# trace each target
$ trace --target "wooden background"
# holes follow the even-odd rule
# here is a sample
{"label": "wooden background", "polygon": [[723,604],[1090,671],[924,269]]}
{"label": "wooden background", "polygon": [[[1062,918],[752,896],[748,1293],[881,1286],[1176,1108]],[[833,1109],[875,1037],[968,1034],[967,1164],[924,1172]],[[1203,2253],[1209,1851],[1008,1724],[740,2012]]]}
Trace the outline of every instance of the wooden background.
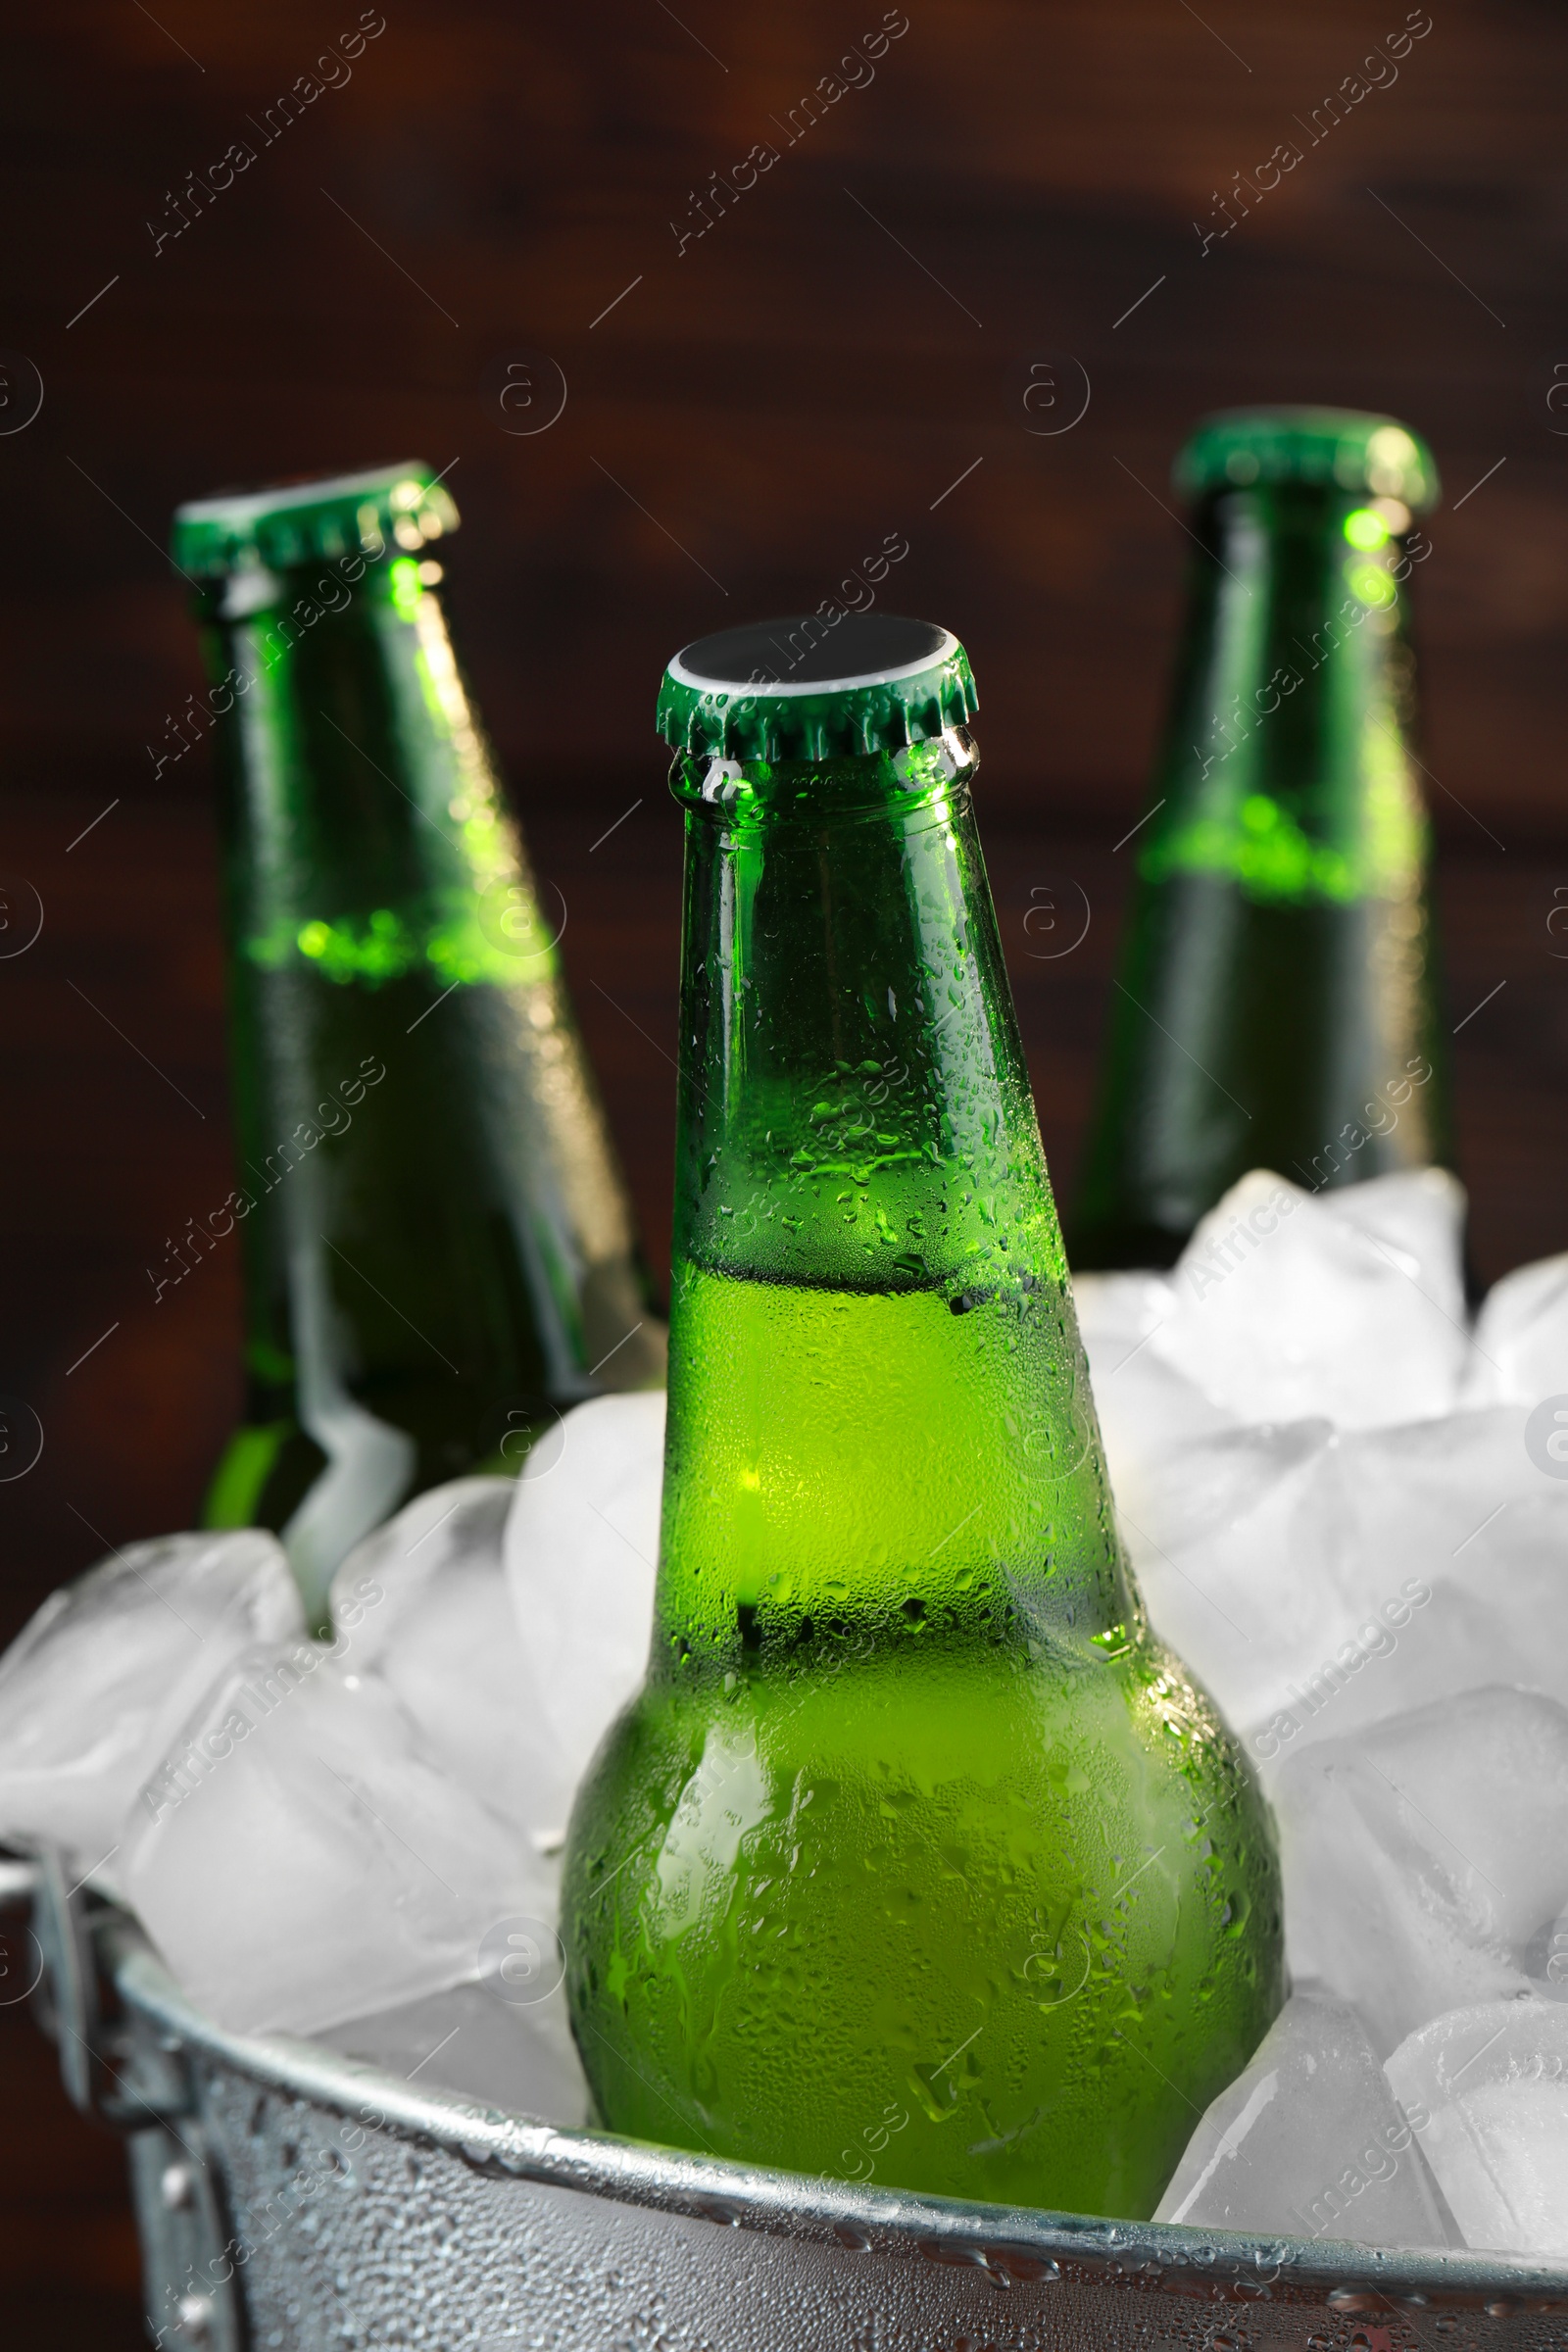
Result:
{"label": "wooden background", "polygon": [[[656,1262],[667,1251],[678,836],[649,720],[661,664],[687,638],[735,619],[814,604],[891,532],[909,542],[885,600],[957,628],[982,684],[982,819],[1053,1165],[1070,1182],[1099,1035],[1132,824],[1160,707],[1185,552],[1165,486],[1171,455],[1199,412],[1242,400],[1309,398],[1393,410],[1431,437],[1448,493],[1419,583],[1464,1156],[1484,1275],[1568,1244],[1568,969],[1545,923],[1568,875],[1561,804],[1562,633],[1568,614],[1568,419],[1547,397],[1567,355],[1568,21],[1553,0],[1431,0],[1431,29],[1314,144],[1312,114],[1407,17],[1402,0],[906,0],[907,26],[808,128],[800,103],[883,18],[879,0],[800,0],[793,9],[616,0],[574,11],[464,0],[385,0],[384,30],[269,144],[265,115],[360,19],[354,0],[204,8],[189,0],[59,0],[9,19],[0,90],[7,252],[0,467],[11,564],[0,581],[1,861],[17,940],[39,894],[41,936],[0,962],[5,1164],[0,1388],[41,1416],[42,1459],[0,1490],[0,1637],[108,1543],[185,1524],[237,1401],[237,1268],[220,1252],[155,1310],[144,1268],[229,1185],[213,849],[203,753],[154,771],[168,717],[199,681],[181,585],[160,554],[172,504],[220,485],[421,455],[448,475],[466,520],[448,565],[454,617],[543,869],[567,895],[566,957]],[[0,2008],[0,2272],[14,2324],[63,2346],[135,2341],[134,2258],[114,2144],[72,2123],[22,2012]],[[761,143],[779,159],[698,238],[693,195]],[[1303,160],[1222,239],[1219,198],[1290,139]],[[1035,362],[1055,377],[1070,430],[1031,433],[1021,392]],[[542,418],[560,370],[564,413],[530,434],[497,395],[529,367]],[[175,205],[236,140],[257,152],[229,188]]]}

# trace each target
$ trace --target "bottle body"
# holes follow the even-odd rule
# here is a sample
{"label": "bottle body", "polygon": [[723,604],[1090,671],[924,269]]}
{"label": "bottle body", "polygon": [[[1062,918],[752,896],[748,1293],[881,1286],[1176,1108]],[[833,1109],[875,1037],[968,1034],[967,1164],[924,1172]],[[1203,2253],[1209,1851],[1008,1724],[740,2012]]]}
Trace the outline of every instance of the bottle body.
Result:
{"label": "bottle body", "polygon": [[438,601],[413,560],[384,547],[380,557],[229,584],[212,597],[204,635],[220,697],[219,759],[239,1182],[229,1206],[245,1237],[247,1416],[219,1467],[208,1508],[212,1523],[276,1526],[309,1593],[318,1598],[343,1551],[414,1491],[472,1469],[514,1470],[540,1428],[594,1389],[657,1379],[662,1350],[635,1258],[628,1206],[564,991],[549,908],[541,904],[455,662]]}
{"label": "bottle body", "polygon": [[1408,624],[1408,583],[1424,546],[1403,504],[1327,482],[1267,481],[1212,492],[1194,514],[1199,545],[1171,711],[1139,858],[1098,1103],[1069,1239],[1076,1267],[1172,1263],[1200,1218],[1248,1168],[1264,1165],[1312,1190],[1452,1159],[1429,868],[1429,832],[1414,751],[1415,668]]}
{"label": "bottle body", "polygon": [[664,1511],[649,1683],[603,1747],[574,1810],[565,1885],[567,1982],[579,2045],[604,2117],[614,2129],[817,2174],[1102,2212],[1151,2212],[1199,2109],[1254,2045],[1279,2000],[1278,1892],[1267,1822],[1244,1762],[1182,1668],[1150,1639],[1120,1560],[1066,1273],[967,798],[973,747],[954,731],[901,754],[815,764],[676,762],[688,813],[680,1132]]}

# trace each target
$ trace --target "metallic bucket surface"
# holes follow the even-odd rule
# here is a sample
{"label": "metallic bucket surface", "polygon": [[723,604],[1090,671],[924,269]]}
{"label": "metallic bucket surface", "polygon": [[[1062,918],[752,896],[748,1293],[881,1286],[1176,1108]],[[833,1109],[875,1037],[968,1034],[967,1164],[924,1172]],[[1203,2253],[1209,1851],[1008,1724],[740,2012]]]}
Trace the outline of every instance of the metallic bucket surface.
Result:
{"label": "metallic bucket surface", "polygon": [[96,1936],[117,1997],[121,2112],[147,2118],[129,2136],[154,2342],[215,2352],[482,2352],[513,2345],[542,2352],[1544,2352],[1568,2349],[1568,2265],[1467,2253],[1409,2253],[974,2205],[870,2185],[840,2185],[526,2120],[415,2084],[308,2041],[233,2035],[194,2008],[124,1915],[108,1915]]}

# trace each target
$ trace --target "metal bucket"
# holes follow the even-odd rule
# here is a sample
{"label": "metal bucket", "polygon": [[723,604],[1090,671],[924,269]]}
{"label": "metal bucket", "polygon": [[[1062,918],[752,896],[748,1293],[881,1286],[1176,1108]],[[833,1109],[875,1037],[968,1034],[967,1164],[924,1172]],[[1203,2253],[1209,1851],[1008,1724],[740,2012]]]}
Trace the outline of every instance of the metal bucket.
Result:
{"label": "metal bucket", "polygon": [[1464,2253],[1410,2253],[1094,2219],[834,2184],[536,2122],[435,2092],[303,2040],[233,2035],[191,2005],[126,1914],[80,1895],[51,1863],[0,1866],[0,1899],[32,1896],[46,2012],[72,2097],[126,2134],[153,2341],[202,2352],[484,2352],[507,2344],[554,2352],[1469,2352],[1472,2346],[1560,2352],[1568,2343],[1568,2266]]}

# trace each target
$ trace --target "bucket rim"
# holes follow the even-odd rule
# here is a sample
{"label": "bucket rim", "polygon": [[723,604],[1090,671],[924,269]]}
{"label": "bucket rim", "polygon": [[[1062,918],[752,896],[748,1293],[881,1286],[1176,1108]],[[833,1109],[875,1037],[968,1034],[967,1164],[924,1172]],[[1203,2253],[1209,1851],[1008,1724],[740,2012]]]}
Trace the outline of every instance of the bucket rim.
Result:
{"label": "bucket rim", "polygon": [[985,2269],[1001,2281],[1068,2279],[1221,2301],[1319,2303],[1346,2317],[1487,2312],[1495,2318],[1568,2314],[1568,2263],[1464,2249],[1408,2250],[1129,2221],[961,2200],[894,2187],[832,2181],[635,2140],[593,2129],[559,2127],[432,2089],[416,2090],[395,2075],[303,2037],[234,2033],[202,2010],[173,1979],[138,1927],[122,1913],[101,1926],[110,1971],[125,2007],[205,2063],[341,2116],[357,2130],[375,2129],[449,2150],[483,2174],[549,2184],[618,2202],[863,2252],[901,2250],[943,2264]]}

